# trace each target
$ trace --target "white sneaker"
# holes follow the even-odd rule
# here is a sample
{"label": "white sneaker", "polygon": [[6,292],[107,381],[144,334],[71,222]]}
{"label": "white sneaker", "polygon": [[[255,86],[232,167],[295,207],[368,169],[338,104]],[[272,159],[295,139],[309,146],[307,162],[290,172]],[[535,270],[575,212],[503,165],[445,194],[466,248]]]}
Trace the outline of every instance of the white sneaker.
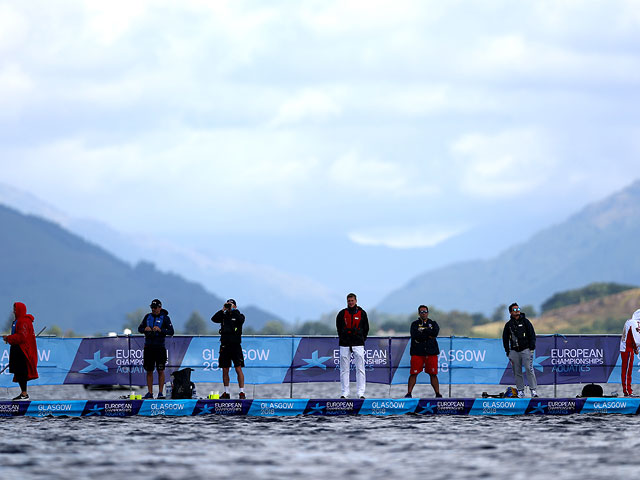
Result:
{"label": "white sneaker", "polygon": [[518,391],[518,395],[517,393],[518,398],[524,398],[525,394],[524,396],[524,391]]}
{"label": "white sneaker", "polygon": [[534,398],[538,398],[538,395],[536,390],[535,389],[531,389],[531,396]]}

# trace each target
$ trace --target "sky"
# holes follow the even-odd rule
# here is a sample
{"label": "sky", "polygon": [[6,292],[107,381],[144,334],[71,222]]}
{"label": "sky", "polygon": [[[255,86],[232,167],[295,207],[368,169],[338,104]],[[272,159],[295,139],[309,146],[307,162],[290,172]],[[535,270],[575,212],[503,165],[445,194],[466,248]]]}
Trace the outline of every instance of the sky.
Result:
{"label": "sky", "polygon": [[[640,6],[636,1],[302,1],[0,1],[0,182],[27,190],[74,217],[98,220],[125,234],[153,236],[218,257],[289,275],[289,283],[309,282],[310,288],[333,290],[332,300],[352,290],[367,291],[370,305],[414,276],[444,261],[491,254],[628,185],[639,176]],[[457,238],[467,238],[451,256],[426,255]],[[383,256],[378,271],[370,265]]]}

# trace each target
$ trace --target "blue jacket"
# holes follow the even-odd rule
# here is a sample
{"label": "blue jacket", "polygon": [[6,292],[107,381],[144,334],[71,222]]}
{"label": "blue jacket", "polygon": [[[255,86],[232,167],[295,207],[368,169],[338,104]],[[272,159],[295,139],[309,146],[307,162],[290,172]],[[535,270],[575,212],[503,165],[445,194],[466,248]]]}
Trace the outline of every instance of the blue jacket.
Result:
{"label": "blue jacket", "polygon": [[[145,346],[165,346],[165,336],[174,336],[174,329],[167,311],[162,308],[160,314],[156,316],[151,313],[146,314],[138,328],[138,332],[145,335]],[[152,327],[157,326],[161,329],[160,332],[156,331],[144,331],[147,326]]]}

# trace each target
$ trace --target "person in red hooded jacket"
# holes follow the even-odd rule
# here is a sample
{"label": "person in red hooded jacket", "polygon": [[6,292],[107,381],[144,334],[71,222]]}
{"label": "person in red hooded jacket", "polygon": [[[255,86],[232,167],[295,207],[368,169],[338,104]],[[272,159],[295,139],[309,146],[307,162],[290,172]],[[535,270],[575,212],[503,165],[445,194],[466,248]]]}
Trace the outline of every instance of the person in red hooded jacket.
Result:
{"label": "person in red hooded jacket", "polygon": [[29,396],[27,392],[27,381],[38,378],[37,365],[37,351],[36,340],[33,327],[34,317],[27,313],[26,305],[17,301],[14,305],[14,315],[15,319],[11,328],[11,334],[2,336],[5,342],[11,345],[9,359],[9,371],[14,374],[13,381],[19,384],[22,392],[12,400],[28,400]]}

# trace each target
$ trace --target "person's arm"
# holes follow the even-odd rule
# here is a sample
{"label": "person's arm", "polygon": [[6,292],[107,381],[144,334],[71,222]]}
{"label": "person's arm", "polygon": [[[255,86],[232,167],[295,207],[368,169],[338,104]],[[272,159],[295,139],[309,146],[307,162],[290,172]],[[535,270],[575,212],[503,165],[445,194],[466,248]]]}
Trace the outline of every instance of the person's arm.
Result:
{"label": "person's arm", "polygon": [[[638,354],[638,353],[640,349],[640,332],[638,332],[638,326],[636,321],[630,323],[629,329],[632,335],[632,339],[634,344],[634,353]],[[624,339],[625,343],[626,343],[626,338]]]}
{"label": "person's arm", "polygon": [[147,326],[147,315],[144,316],[138,328],[138,332],[146,335],[145,329]]}
{"label": "person's arm", "polygon": [[627,324],[627,322],[625,322],[625,323],[623,326],[623,330],[621,336],[621,342],[624,343],[626,342]]}
{"label": "person's arm", "polygon": [[342,310],[337,314],[336,319],[336,329],[339,337],[343,335],[342,334],[344,329],[344,320]]}
{"label": "person's arm", "polygon": [[415,321],[411,323],[410,330],[410,335],[412,339],[416,340],[420,340],[420,334],[418,328],[418,322]]}
{"label": "person's arm", "polygon": [[425,342],[432,334],[432,328],[425,328],[427,327],[419,328],[424,323],[419,319],[415,324],[415,329],[412,335],[416,341],[421,342]]}
{"label": "person's arm", "polygon": [[529,347],[531,351],[534,351],[536,347],[536,337],[535,330],[532,323],[527,319],[528,323],[529,339]]}
{"label": "person's arm", "polygon": [[230,315],[233,319],[235,319],[237,323],[241,326],[244,324],[245,318],[244,314],[242,314],[239,310],[235,309],[231,310]]}
{"label": "person's arm", "polygon": [[369,326],[368,317],[366,311],[362,310],[362,327],[361,327],[363,334],[363,339],[366,340],[368,336],[369,330]]}
{"label": "person's arm", "polygon": [[18,321],[16,324],[16,333],[9,335],[5,337],[5,342],[11,345],[18,345],[26,342],[26,331],[25,326],[26,326],[24,321]]}
{"label": "person's arm", "polygon": [[509,334],[508,321],[503,330],[502,341],[503,339],[503,344],[507,357],[509,354],[510,347],[509,342]]}
{"label": "person's arm", "polygon": [[224,312],[223,310],[219,310],[211,317],[211,321],[215,323],[222,323],[222,322],[224,318]]}
{"label": "person's arm", "polygon": [[438,336],[440,328],[437,322],[433,320],[431,320],[432,324],[432,327],[430,328],[428,333],[429,337],[434,338],[436,338]]}
{"label": "person's arm", "polygon": [[171,321],[169,316],[167,315],[166,315],[163,322],[162,329],[162,334],[166,336],[173,336],[175,332]]}

